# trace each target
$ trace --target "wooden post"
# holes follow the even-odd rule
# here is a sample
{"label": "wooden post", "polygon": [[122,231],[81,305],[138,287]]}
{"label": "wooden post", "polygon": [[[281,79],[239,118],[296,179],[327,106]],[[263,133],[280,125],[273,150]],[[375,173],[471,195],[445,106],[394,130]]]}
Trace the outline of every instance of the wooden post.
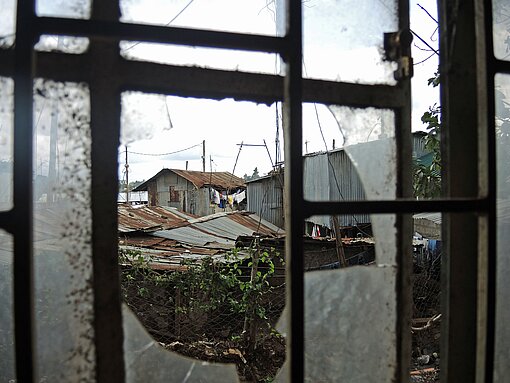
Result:
{"label": "wooden post", "polygon": [[332,218],[334,226],[335,235],[336,247],[337,254],[341,267],[343,268],[347,267],[347,263],[345,257],[345,253],[342,242],[339,222],[337,216],[332,216]]}

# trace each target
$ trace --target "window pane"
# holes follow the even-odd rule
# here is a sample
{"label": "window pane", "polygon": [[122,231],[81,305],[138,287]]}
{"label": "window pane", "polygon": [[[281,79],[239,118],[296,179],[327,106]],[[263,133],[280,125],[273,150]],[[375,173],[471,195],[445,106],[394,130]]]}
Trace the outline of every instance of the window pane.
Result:
{"label": "window pane", "polygon": [[95,374],[95,360],[93,322],[92,261],[92,244],[90,198],[91,179],[90,168],[90,109],[88,88],[84,84],[68,83],[58,83],[37,79],[35,83],[34,113],[36,117],[34,161],[38,164],[34,185],[34,249],[35,301],[38,367],[39,380],[58,381],[93,381]]}
{"label": "window pane", "polygon": [[[119,155],[120,197],[125,196],[127,186],[130,205],[118,204],[123,298],[130,310],[124,312],[125,347],[129,382],[139,379],[155,381],[182,381],[188,372],[198,380],[207,374],[209,381],[265,380],[276,374],[285,357],[285,341],[273,329],[285,302],[284,267],[280,260],[284,239],[278,237],[282,229],[252,213],[246,213],[246,179],[257,180],[272,170],[274,147],[272,143],[276,134],[276,107],[244,102],[204,100],[125,91],[122,95],[121,128],[121,145]],[[252,282],[251,257],[255,232],[275,239],[260,252],[274,258],[261,260],[257,270],[270,284]],[[259,193],[254,212],[266,206],[264,195]],[[233,365],[202,365],[203,361],[236,364],[238,369]],[[145,201],[136,201],[136,193],[146,193]],[[275,208],[282,213],[283,206],[281,198]]]}
{"label": "window pane", "polygon": [[[312,148],[319,151],[305,155],[304,168],[304,199],[315,201],[330,201],[376,199],[392,199],[396,197],[396,144],[394,138],[394,115],[393,111],[370,108],[358,109],[338,106],[304,105],[304,144],[306,153]],[[316,113],[312,112],[316,108]]]}
{"label": "window pane", "polygon": [[507,367],[510,360],[510,330],[507,324],[510,316],[510,300],[508,294],[510,290],[508,275],[510,271],[510,263],[508,255],[508,248],[510,244],[510,159],[510,75],[497,75],[495,82],[496,116],[496,139],[497,161],[497,177],[498,181],[497,190],[497,252],[496,303],[495,368],[495,382],[503,382],[507,380]]}
{"label": "window pane", "polygon": [[[322,249],[318,253],[322,258],[322,266],[312,268],[305,276],[305,381],[315,382],[346,381],[375,382],[392,381],[397,365],[397,334],[396,330],[397,312],[396,289],[397,278],[396,257],[396,232],[394,215],[371,216],[372,226],[341,227],[343,253],[349,268],[334,269],[337,262],[328,262],[328,258],[341,257],[341,250],[335,247],[335,252],[325,250],[325,237],[321,242]],[[305,264],[317,258],[317,254],[311,258],[306,255],[310,250],[310,240],[306,239]],[[286,334],[285,315],[276,328],[282,333]],[[285,382],[285,365],[276,381]],[[339,216],[338,222],[346,222],[350,217]],[[370,358],[362,358],[367,352],[378,357]]]}
{"label": "window pane", "polygon": [[[163,168],[172,168],[185,170],[188,163],[188,170],[199,171],[203,170],[203,152],[205,139],[205,164],[206,172],[229,172],[242,179],[245,175],[259,177],[271,171],[275,156],[275,138],[278,131],[275,120],[276,107],[246,102],[238,102],[231,100],[218,101],[203,99],[186,98],[136,92],[123,92],[122,97],[121,126],[121,146],[119,150],[119,178],[122,179],[125,168],[125,145],[128,145],[129,179],[133,181],[148,180]],[[249,144],[261,145],[256,147],[246,146]],[[264,139],[269,149],[264,148]],[[280,153],[284,146],[280,143]]]}
{"label": "window pane", "polygon": [[247,2],[242,2],[235,0],[210,0],[206,1],[180,0],[167,1],[163,0],[121,0],[121,21],[133,23],[144,23],[180,27],[226,31],[231,32],[271,35],[276,35],[276,19],[277,11],[275,3],[264,0],[254,0]]}
{"label": "window pane", "polygon": [[36,14],[39,16],[47,16],[71,18],[84,19],[90,18],[92,0],[36,0]]}
{"label": "window pane", "polygon": [[12,139],[13,135],[13,100],[14,82],[9,78],[0,77],[0,210],[9,210],[12,206],[13,201],[12,196],[13,180],[12,176],[13,170],[13,151],[12,147],[13,143]]}
{"label": "window pane", "polygon": [[349,82],[396,84],[392,73],[396,68],[395,64],[383,60],[383,38],[385,32],[394,32],[398,30],[397,7],[396,1],[392,0],[373,1],[369,0],[357,0],[339,1],[329,0],[308,2],[303,5],[304,21],[304,44],[303,49],[304,73],[306,77]]}
{"label": "window pane", "polygon": [[213,364],[181,356],[166,350],[148,334],[132,312],[124,304],[123,309],[124,342],[126,377],[127,382],[138,382],[147,381],[159,383],[190,381],[225,382],[237,382],[238,378],[234,365]]}
{"label": "window pane", "polygon": [[36,50],[41,51],[51,52],[53,51],[66,53],[77,54],[84,53],[88,48],[89,42],[88,38],[65,36],[42,35],[39,40],[35,47]]}
{"label": "window pane", "polygon": [[0,288],[2,292],[0,295],[0,306],[3,308],[0,311],[0,353],[2,356],[0,359],[0,380],[4,382],[16,381],[15,368],[14,333],[13,302],[13,272],[12,268],[13,262],[13,240],[11,235],[1,230],[0,231]]}
{"label": "window pane", "polygon": [[510,11],[510,6],[508,2],[504,0],[493,0],[493,29],[494,49],[494,53],[497,58],[503,60],[510,60],[510,19],[509,15]]}
{"label": "window pane", "polygon": [[16,21],[15,17],[16,13],[16,0],[0,0],[0,15],[2,19],[2,23],[0,23],[0,48],[8,48],[14,44],[15,36],[15,29]]}
{"label": "window pane", "polygon": [[274,74],[278,73],[279,61],[275,54],[234,50],[218,49],[158,44],[129,41],[121,41],[120,46],[121,55],[126,59],[184,66],[196,66],[206,68],[229,70],[237,70],[256,73],[261,73]]}

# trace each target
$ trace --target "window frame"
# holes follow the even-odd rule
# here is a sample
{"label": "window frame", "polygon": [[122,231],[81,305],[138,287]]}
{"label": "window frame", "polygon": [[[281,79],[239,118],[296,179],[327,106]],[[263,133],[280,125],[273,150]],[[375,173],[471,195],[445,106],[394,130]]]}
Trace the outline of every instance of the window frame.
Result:
{"label": "window frame", "polygon": [[[471,89],[477,94],[472,103],[474,117],[461,129],[450,129],[443,138],[445,158],[445,196],[440,200],[420,201],[412,199],[410,185],[411,144],[409,131],[396,128],[398,175],[398,194],[394,201],[312,202],[303,199],[303,186],[301,120],[302,102],[329,103],[361,108],[370,106],[395,110],[398,127],[410,124],[410,79],[401,80],[397,86],[353,84],[302,78],[301,0],[286,0],[287,26],[285,37],[273,37],[200,30],[119,23],[119,1],[94,1],[90,21],[35,16],[35,0],[19,0],[17,10],[16,44],[14,49],[0,50],[0,75],[15,78],[15,101],[13,209],[0,213],[0,227],[14,236],[14,298],[16,375],[20,382],[35,381],[32,191],[32,103],[33,79],[37,76],[59,81],[85,81],[90,85],[92,142],[92,188],[94,297],[96,360],[96,377],[98,382],[125,381],[120,290],[118,277],[116,232],[117,160],[120,126],[120,93],[129,90],[219,99],[227,97],[256,102],[284,101],[285,141],[286,254],[294,254],[288,261],[288,299],[290,330],[288,353],[290,359],[289,380],[294,382],[304,381],[303,220],[308,216],[320,214],[379,214],[394,213],[398,215],[398,310],[397,381],[406,382],[409,363],[410,340],[405,330],[409,327],[410,283],[410,262],[405,256],[410,248],[411,213],[437,211],[452,214],[445,218],[444,233],[450,256],[444,268],[450,282],[444,286],[443,305],[446,309],[442,327],[442,380],[469,381],[493,381],[495,321],[496,187],[494,77],[497,73],[510,73],[510,63],[495,59],[492,48],[492,11],[490,1],[470,0],[462,9],[452,9],[454,1],[440,1],[442,73],[446,76],[442,88],[443,110],[450,122],[462,121],[454,95],[461,79],[448,71],[451,62],[461,65],[470,73]],[[267,75],[136,62],[121,59],[117,43],[121,39],[278,53],[286,60],[286,76]],[[58,34],[90,37],[90,48],[85,54],[74,55],[52,52],[35,52],[33,46],[41,34]],[[408,1],[398,0],[400,12],[399,29],[409,28]],[[465,337],[458,337],[463,320],[476,328]],[[454,300],[462,291],[457,281],[468,283],[469,292],[462,300]],[[467,135],[471,137],[470,150],[464,150],[456,141]],[[461,47],[458,37],[470,35],[476,44]],[[469,370],[462,356],[473,352],[476,360]],[[454,37],[449,23],[454,19],[461,33]],[[468,227],[473,240],[463,243],[461,239],[467,237],[461,227]],[[466,251],[473,256],[467,265],[458,252]],[[466,175],[454,171],[460,166],[466,166]],[[478,156],[468,156],[473,147]],[[469,60],[460,60],[464,55],[469,55]],[[193,75],[196,81],[187,81]]]}

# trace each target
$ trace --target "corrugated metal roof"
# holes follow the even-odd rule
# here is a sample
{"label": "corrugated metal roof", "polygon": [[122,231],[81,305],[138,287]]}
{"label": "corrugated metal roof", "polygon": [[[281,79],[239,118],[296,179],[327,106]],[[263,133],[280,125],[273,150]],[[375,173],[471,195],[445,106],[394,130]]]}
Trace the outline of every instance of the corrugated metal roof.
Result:
{"label": "corrugated metal roof", "polygon": [[122,233],[126,233],[138,231],[152,231],[187,225],[189,221],[184,217],[182,212],[176,213],[176,210],[174,211],[157,206],[140,206],[118,205],[118,231]]}
{"label": "corrugated metal roof", "polygon": [[198,188],[208,185],[215,186],[220,188],[229,189],[241,187],[245,186],[244,180],[228,172],[210,172],[192,171],[173,169],[168,169],[170,170],[191,182]]}
{"label": "corrugated metal roof", "polygon": [[233,189],[243,187],[245,187],[245,183],[243,179],[236,176],[228,172],[212,172],[192,171],[176,169],[167,169],[165,168],[152,177],[135,188],[133,191],[146,191],[148,183],[166,173],[172,172],[182,177],[192,183],[199,189],[205,185],[210,185],[213,187],[221,189]]}
{"label": "corrugated metal roof", "polygon": [[433,222],[436,224],[441,224],[442,220],[442,214],[438,212],[434,212],[436,213],[421,213],[413,215],[413,219],[425,219]]}
{"label": "corrugated metal roof", "polygon": [[166,230],[155,231],[149,234],[151,235],[174,240],[183,243],[195,246],[199,246],[212,248],[231,249],[235,246],[235,240],[232,240],[220,237],[216,235],[209,234],[190,226],[182,227]]}

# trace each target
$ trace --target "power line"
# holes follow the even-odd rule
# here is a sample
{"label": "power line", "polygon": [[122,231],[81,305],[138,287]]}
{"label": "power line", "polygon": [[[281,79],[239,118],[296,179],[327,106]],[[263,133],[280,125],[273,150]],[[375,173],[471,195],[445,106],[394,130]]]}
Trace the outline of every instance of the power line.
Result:
{"label": "power line", "polygon": [[181,149],[176,151],[165,153],[144,153],[138,152],[128,151],[128,153],[137,155],[154,156],[166,156],[174,154],[188,150],[203,145],[202,141],[201,143],[191,146],[187,148]]}

